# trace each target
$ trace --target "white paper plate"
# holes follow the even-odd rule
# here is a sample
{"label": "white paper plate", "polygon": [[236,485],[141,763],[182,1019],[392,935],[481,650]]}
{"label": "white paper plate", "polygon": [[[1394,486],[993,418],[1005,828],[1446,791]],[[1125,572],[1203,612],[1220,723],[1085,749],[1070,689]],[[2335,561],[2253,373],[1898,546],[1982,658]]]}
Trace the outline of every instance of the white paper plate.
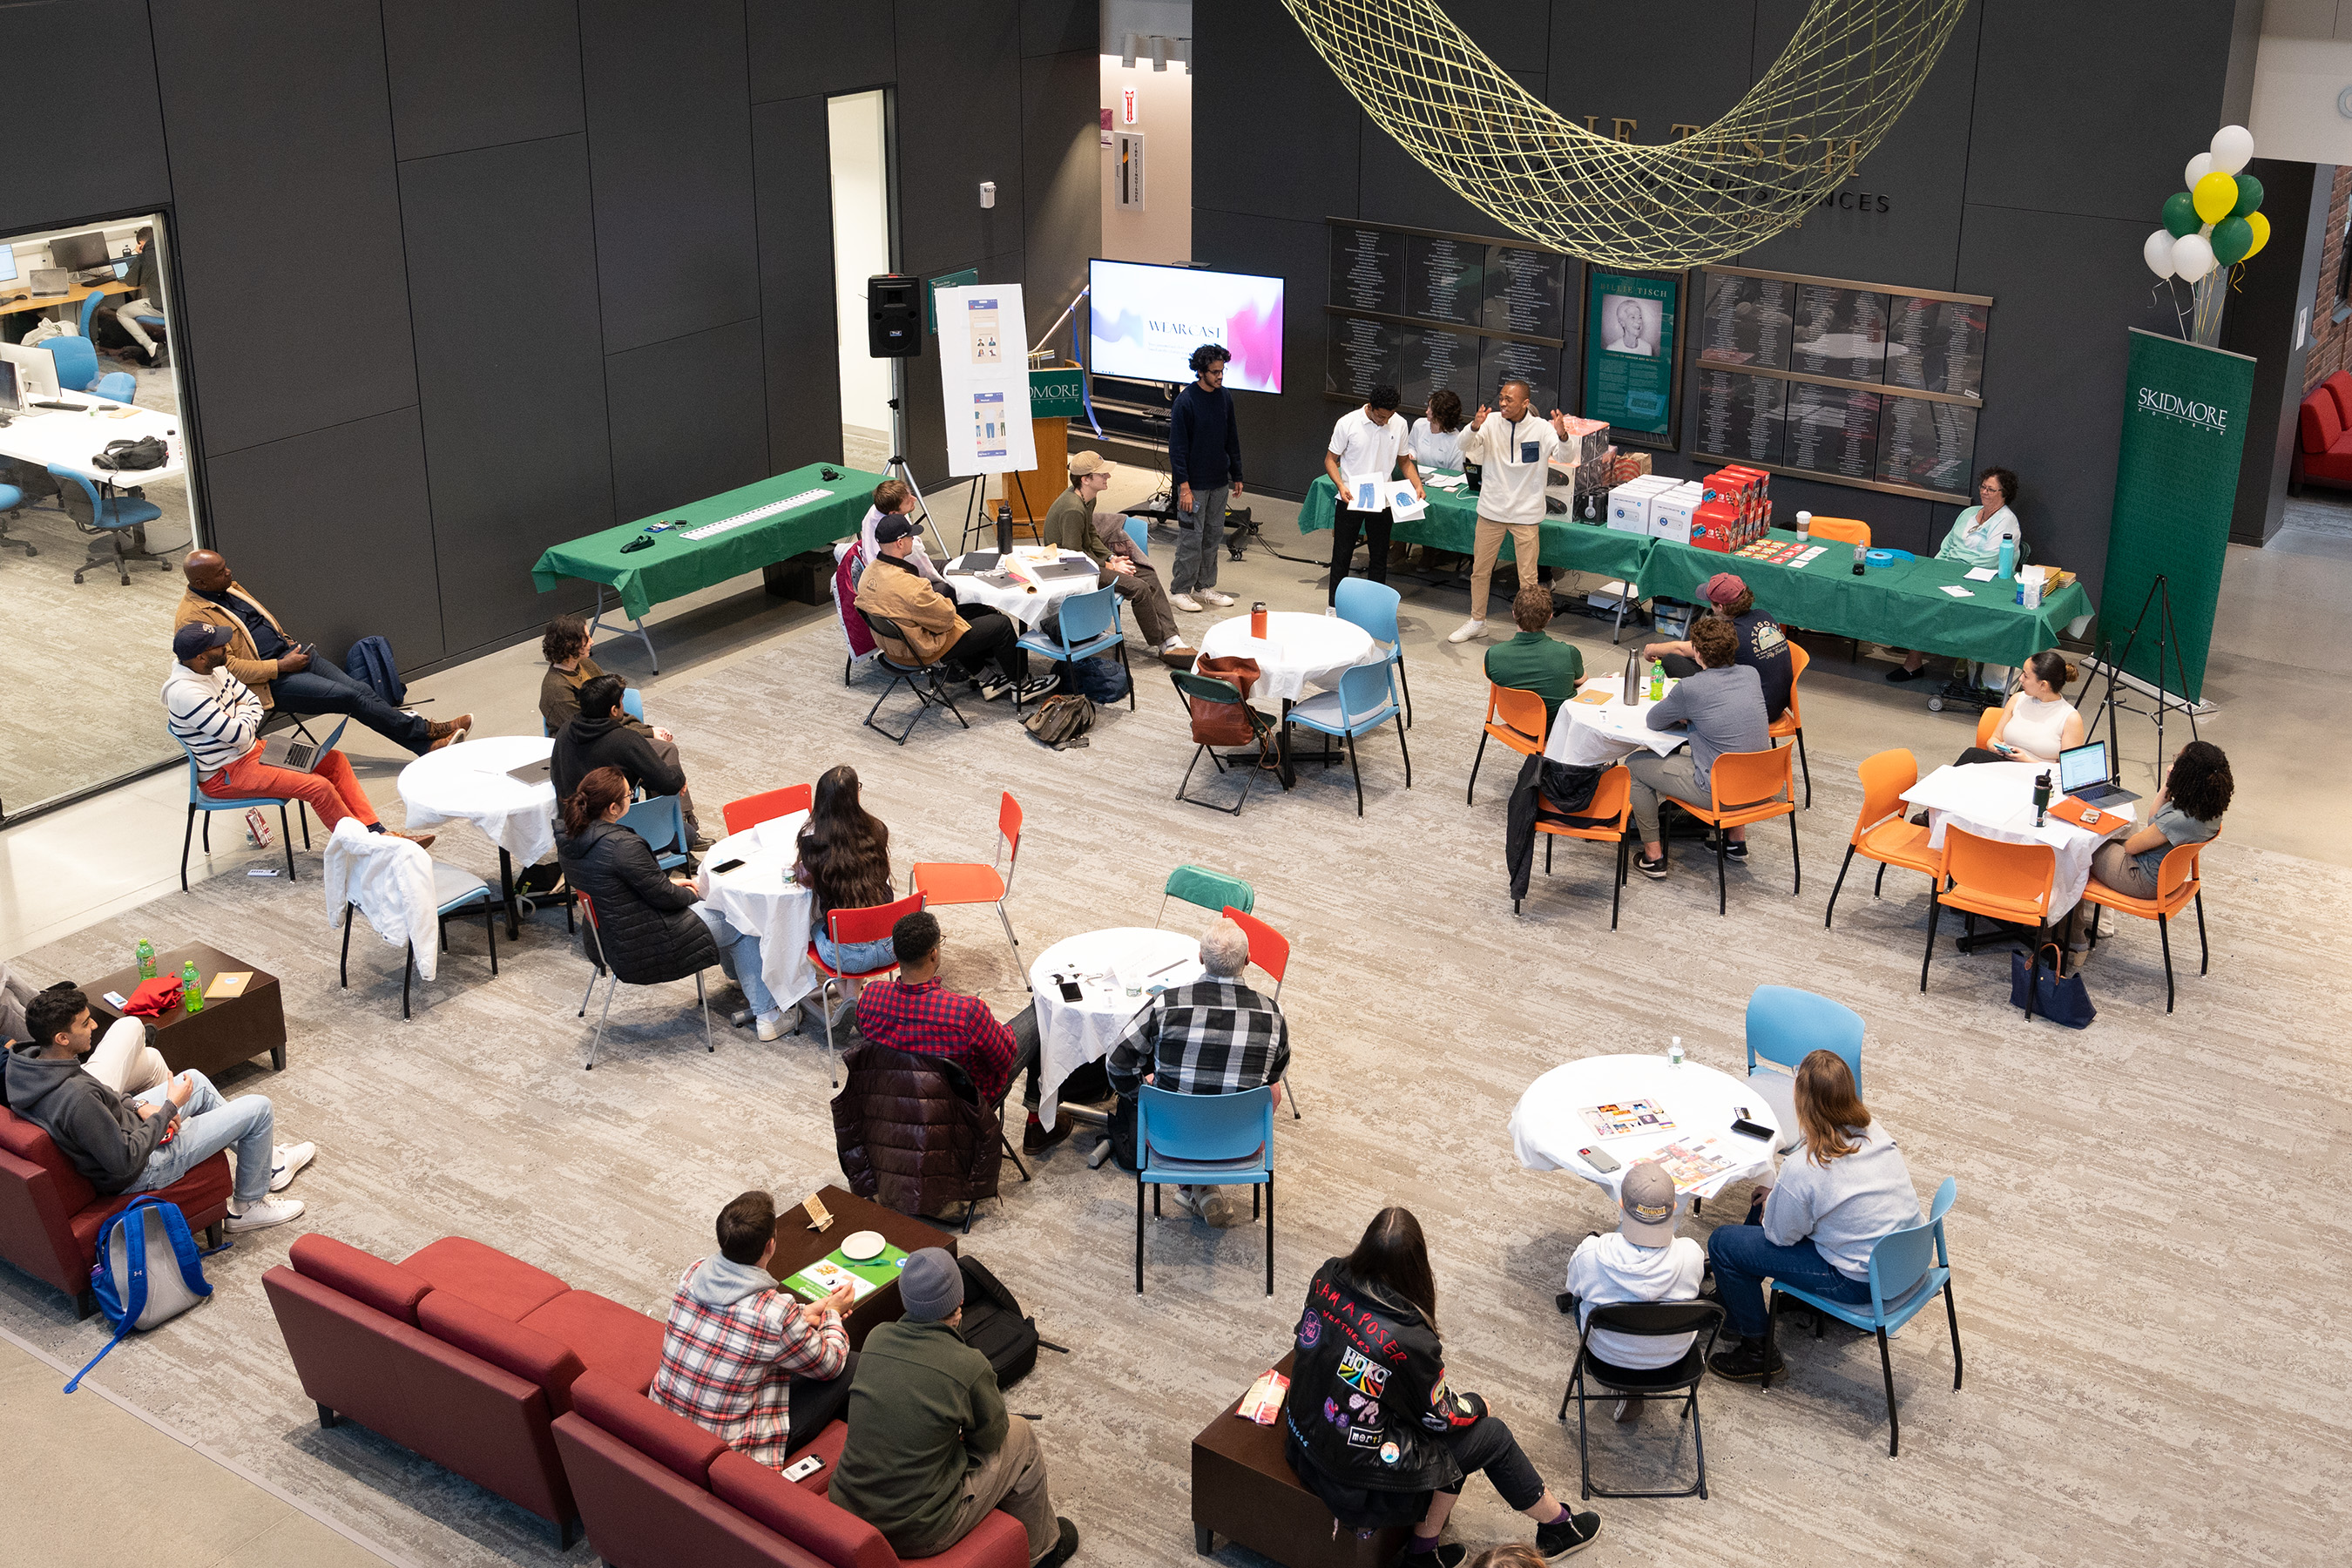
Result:
{"label": "white paper plate", "polygon": [[880,1256],[887,1246],[884,1237],[877,1231],[866,1230],[852,1234],[840,1244],[843,1256],[854,1262],[868,1261]]}

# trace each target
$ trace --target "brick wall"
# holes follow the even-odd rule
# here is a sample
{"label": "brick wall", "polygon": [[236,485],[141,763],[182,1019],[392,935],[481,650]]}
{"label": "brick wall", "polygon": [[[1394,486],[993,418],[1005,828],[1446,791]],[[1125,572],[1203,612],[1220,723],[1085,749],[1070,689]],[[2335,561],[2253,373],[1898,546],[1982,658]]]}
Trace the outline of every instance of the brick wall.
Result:
{"label": "brick wall", "polygon": [[2312,306],[2312,343],[2304,377],[2305,393],[2337,370],[2352,369],[2352,317],[2339,323],[2332,319],[2344,303],[2336,293],[2341,273],[2347,213],[2352,211],[2352,163],[2336,167],[2327,216],[2319,279]]}

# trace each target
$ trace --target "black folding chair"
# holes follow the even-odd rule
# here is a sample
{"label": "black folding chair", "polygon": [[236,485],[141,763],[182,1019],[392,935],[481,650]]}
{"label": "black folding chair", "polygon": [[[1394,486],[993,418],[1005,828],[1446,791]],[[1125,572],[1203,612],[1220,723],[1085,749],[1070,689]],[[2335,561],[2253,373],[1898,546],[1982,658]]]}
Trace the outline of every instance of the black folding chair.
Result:
{"label": "black folding chair", "polygon": [[[915,646],[891,617],[856,609],[877,638],[876,660],[893,675],[893,680],[877,699],[864,723],[902,746],[926,710],[935,701],[954,716],[961,726],[968,730],[970,726],[940,683],[940,660],[908,665],[895,660],[882,645],[886,637],[913,650]],[[880,707],[902,682],[917,696],[919,706],[904,729],[895,735],[874,721]]]}
{"label": "black folding chair", "polygon": [[1228,771],[1227,763],[1209,742],[1199,743],[1175,797],[1179,800],[1237,816],[1247,799],[1258,773],[1264,770],[1274,752],[1276,722],[1249,704],[1232,682],[1180,670],[1170,670],[1171,681],[1190,718],[1192,700],[1235,708],[1245,717],[1257,749],[1255,756],[1234,756],[1234,767],[1245,773],[1244,783],[1239,799],[1230,807],[1188,795],[1189,781],[1204,752],[1221,773]]}
{"label": "black folding chair", "polygon": [[[1688,1302],[1623,1303],[1594,1307],[1587,1319],[1558,1418],[1563,1421],[1571,1398],[1578,1405],[1581,1497],[1633,1498],[1707,1497],[1703,1441],[1696,1394],[1725,1312],[1718,1302],[1702,1300]],[[1592,1402],[1644,1401],[1678,1394],[1685,1395],[1680,1415],[1691,1420],[1698,1478],[1690,1488],[1660,1490],[1611,1490],[1595,1488],[1591,1478],[1586,1405]],[[1590,1333],[1597,1328],[1629,1336],[1664,1337],[1707,1331],[1681,1359],[1668,1366],[1652,1369],[1626,1369],[1600,1360],[1589,1349]]]}

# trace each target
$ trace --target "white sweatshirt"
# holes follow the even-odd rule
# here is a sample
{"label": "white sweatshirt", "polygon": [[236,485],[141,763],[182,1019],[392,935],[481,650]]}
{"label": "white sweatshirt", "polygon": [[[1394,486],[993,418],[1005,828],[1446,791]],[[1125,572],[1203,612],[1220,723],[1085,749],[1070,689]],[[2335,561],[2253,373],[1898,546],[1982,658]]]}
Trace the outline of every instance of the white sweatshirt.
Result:
{"label": "white sweatshirt", "polygon": [[1874,1120],[1861,1133],[1861,1146],[1850,1154],[1816,1166],[1802,1145],[1787,1152],[1760,1220],[1768,1239],[1779,1246],[1793,1246],[1810,1237],[1826,1261],[1851,1279],[1867,1280],[1870,1251],[1880,1237],[1917,1222],[1923,1215],[1908,1171],[1890,1134]]}
{"label": "white sweatshirt", "polygon": [[1465,430],[1460,442],[1464,461],[1482,465],[1477,510],[1479,516],[1507,524],[1538,523],[1545,514],[1545,489],[1549,479],[1550,458],[1562,443],[1549,420],[1530,411],[1516,423],[1491,410],[1476,430]]}
{"label": "white sweatshirt", "polygon": [[[1696,1300],[1705,1270],[1705,1253],[1696,1239],[1679,1236],[1663,1248],[1636,1246],[1617,1230],[1583,1240],[1571,1258],[1564,1289],[1580,1299],[1579,1323],[1582,1328],[1594,1307],[1633,1302]],[[1591,1331],[1587,1343],[1594,1355],[1612,1365],[1634,1370],[1669,1366],[1689,1352],[1696,1334],[1658,1337],[1628,1336],[1606,1329]]]}

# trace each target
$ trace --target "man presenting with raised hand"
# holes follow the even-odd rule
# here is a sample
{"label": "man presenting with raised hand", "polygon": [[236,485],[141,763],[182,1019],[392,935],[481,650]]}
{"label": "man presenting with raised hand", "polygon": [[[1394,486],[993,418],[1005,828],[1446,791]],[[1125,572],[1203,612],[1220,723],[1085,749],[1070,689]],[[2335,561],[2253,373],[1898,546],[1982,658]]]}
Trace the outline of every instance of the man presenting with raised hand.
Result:
{"label": "man presenting with raised hand", "polygon": [[1533,415],[1529,383],[1510,378],[1499,384],[1497,410],[1480,405],[1460,442],[1464,462],[1481,465],[1468,620],[1448,637],[1460,644],[1484,634],[1492,574],[1506,530],[1511,534],[1521,586],[1538,581],[1540,527],[1552,455],[1568,437],[1564,416],[1555,408],[1548,420]]}

